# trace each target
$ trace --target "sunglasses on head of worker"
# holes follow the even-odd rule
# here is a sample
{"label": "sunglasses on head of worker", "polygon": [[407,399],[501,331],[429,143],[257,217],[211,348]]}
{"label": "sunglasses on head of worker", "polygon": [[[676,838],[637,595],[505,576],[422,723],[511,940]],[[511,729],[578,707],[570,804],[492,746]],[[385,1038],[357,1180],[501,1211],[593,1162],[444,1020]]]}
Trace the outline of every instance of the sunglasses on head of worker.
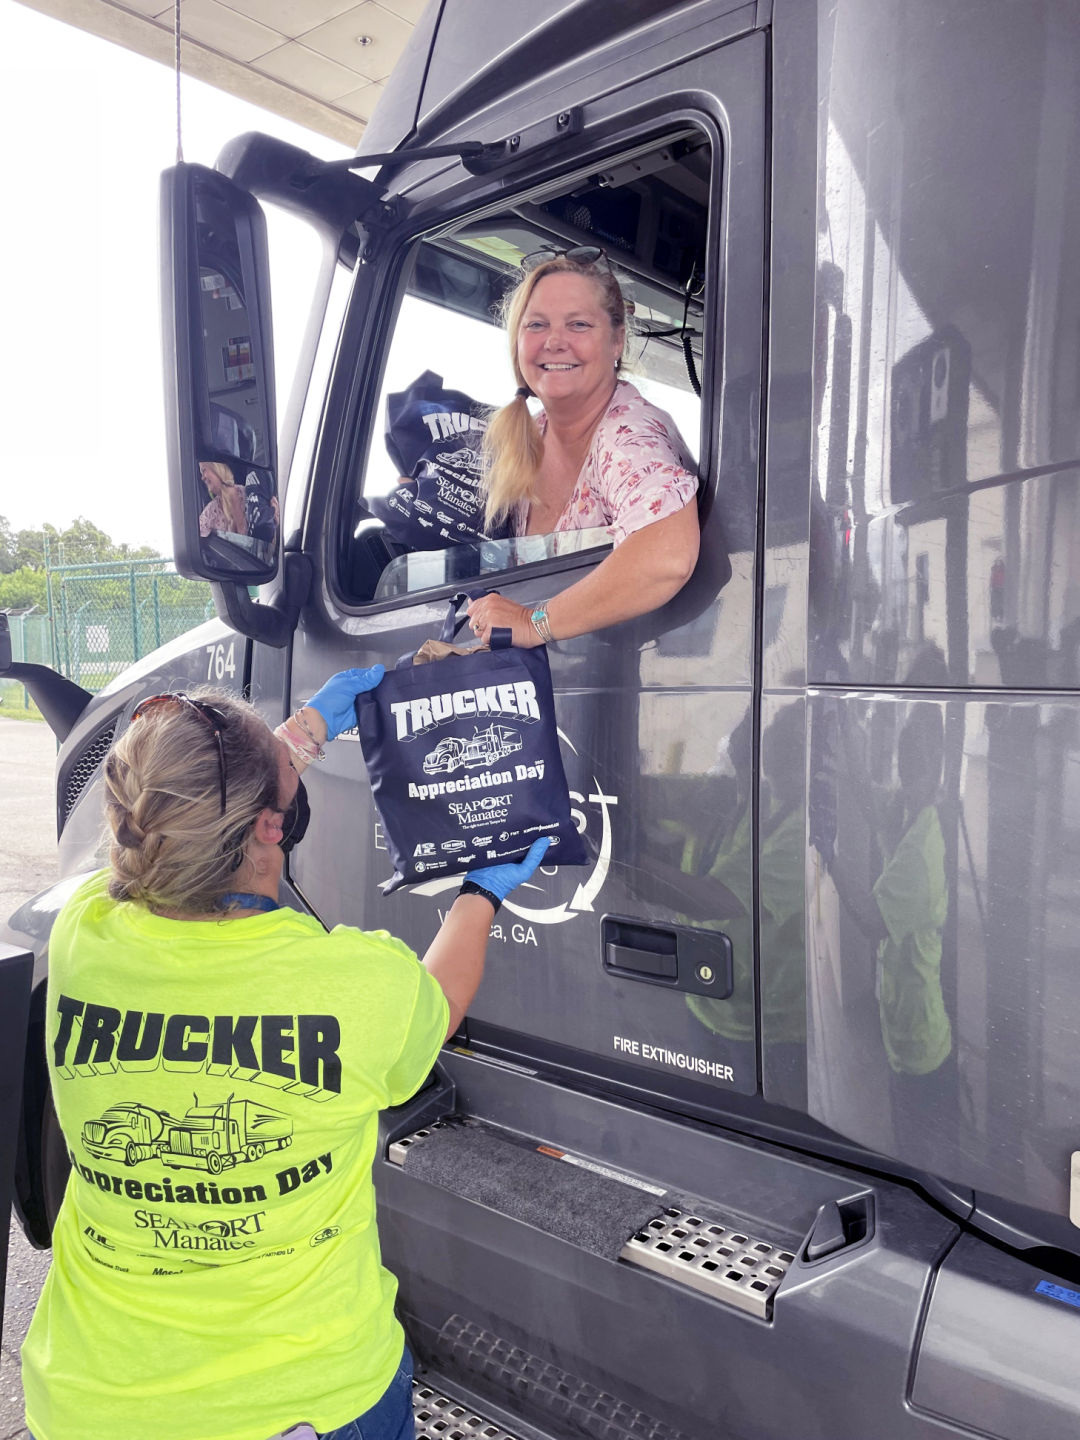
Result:
{"label": "sunglasses on head of worker", "polygon": [[557,259],[565,259],[580,267],[602,266],[610,271],[611,267],[605,251],[600,246],[580,246],[563,249],[547,246],[536,250],[524,256],[520,265],[521,270],[527,274],[541,265]]}
{"label": "sunglasses on head of worker", "polygon": [[219,768],[221,815],[226,813],[226,765],[221,731],[229,727],[225,715],[216,707],[178,692],[169,692],[146,698],[137,705],[131,716],[132,723],[153,708],[164,703],[174,703],[196,714],[202,723],[208,726],[215,739]]}

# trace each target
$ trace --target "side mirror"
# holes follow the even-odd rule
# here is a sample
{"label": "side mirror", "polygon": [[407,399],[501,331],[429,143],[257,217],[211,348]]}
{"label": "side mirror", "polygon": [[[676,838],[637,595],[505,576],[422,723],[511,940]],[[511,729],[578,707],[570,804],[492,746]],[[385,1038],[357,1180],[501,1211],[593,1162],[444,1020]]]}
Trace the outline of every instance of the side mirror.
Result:
{"label": "side mirror", "polygon": [[182,575],[243,587],[270,581],[277,572],[280,546],[275,399],[266,220],[257,201],[225,176],[201,166],[181,164],[163,173],[161,194],[162,318],[170,494],[175,564]]}
{"label": "side mirror", "polygon": [[6,613],[0,612],[0,675],[20,682],[28,689],[47,723],[61,742],[65,740],[76,722],[93,698],[89,692],[49,667],[37,664],[13,661],[9,621]]}

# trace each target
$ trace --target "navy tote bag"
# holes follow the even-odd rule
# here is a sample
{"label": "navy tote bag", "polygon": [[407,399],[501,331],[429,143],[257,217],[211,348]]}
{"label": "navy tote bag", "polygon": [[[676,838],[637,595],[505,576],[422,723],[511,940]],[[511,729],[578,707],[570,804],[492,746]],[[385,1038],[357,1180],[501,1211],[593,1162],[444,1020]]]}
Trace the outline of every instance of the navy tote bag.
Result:
{"label": "navy tote bag", "polygon": [[[387,452],[403,478],[387,495],[371,500],[372,511],[384,524],[391,538],[415,550],[441,549],[484,537],[484,497],[481,486],[483,436],[491,409],[462,392],[444,387],[442,377],[428,370],[404,390],[387,396],[385,441]],[[488,538],[498,538],[509,532],[506,521],[492,529]]]}
{"label": "navy tote bag", "polygon": [[[491,647],[417,665],[406,655],[375,689],[356,698],[359,737],[395,871],[382,888],[387,895],[399,886],[521,859],[533,841],[544,834],[553,837],[545,864],[584,865],[584,846],[571,817],[569,793],[561,759],[547,650],[512,647],[508,630],[494,630]],[[456,608],[466,596],[456,596],[440,637],[449,642],[455,633]]]}

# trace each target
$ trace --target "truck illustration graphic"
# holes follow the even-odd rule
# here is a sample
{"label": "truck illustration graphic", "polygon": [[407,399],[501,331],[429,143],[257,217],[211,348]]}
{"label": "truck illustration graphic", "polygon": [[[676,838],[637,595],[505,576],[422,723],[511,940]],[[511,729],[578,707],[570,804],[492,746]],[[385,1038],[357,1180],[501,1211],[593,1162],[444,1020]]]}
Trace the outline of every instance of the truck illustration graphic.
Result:
{"label": "truck illustration graphic", "polygon": [[473,478],[480,473],[482,466],[482,457],[479,451],[466,445],[455,450],[439,452],[435,458],[438,465],[465,478],[473,484]]}
{"label": "truck illustration graphic", "polygon": [[119,1161],[132,1166],[144,1160],[156,1158],[160,1152],[162,1139],[167,1127],[182,1124],[165,1113],[135,1102],[125,1102],[110,1107],[97,1119],[85,1123],[82,1132],[82,1147],[95,1158]]}
{"label": "truck illustration graphic", "polygon": [[493,723],[484,730],[475,732],[472,737],[448,736],[442,739],[435,748],[424,757],[425,774],[452,773],[460,768],[472,769],[491,765],[522,748],[521,733],[509,726]]}
{"label": "truck illustration graphic", "polygon": [[84,1149],[97,1158],[113,1159],[131,1166],[154,1158],[170,1168],[196,1168],[215,1175],[239,1163],[260,1160],[267,1151],[286,1148],[292,1141],[293,1121],[281,1112],[249,1100],[237,1100],[230,1097],[221,1103],[192,1106],[181,1120],[134,1101],[111,1106],[100,1118],[84,1123],[81,1139]]}

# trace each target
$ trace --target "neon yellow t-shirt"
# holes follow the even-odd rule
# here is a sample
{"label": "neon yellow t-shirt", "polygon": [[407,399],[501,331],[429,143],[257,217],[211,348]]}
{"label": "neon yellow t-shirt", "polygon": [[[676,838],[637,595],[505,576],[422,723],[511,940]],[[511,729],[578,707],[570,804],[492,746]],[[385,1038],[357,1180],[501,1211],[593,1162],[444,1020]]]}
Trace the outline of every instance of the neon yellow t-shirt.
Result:
{"label": "neon yellow t-shirt", "polygon": [[102,873],[78,890],[57,918],[50,945],[46,1042],[54,1099],[74,1166],[54,1236],[54,1260],[22,1353],[27,1422],[37,1440],[147,1440],[260,1440],[303,1420],[322,1432],[345,1424],[377,1402],[397,1368],[405,1340],[392,1311],[397,1282],[381,1267],[371,1175],[379,1109],[407,1100],[426,1079],[446,1033],[449,1011],[441,989],[406,946],[385,933],[338,927],[328,935],[315,919],[287,909],[231,921],[175,922],[108,898]]}
{"label": "neon yellow t-shirt", "polygon": [[945,844],[936,807],[928,804],[915,817],[894,849],[872,891],[888,933],[878,946],[880,1013],[883,1040],[890,1067],[898,1074],[926,1075],[941,1066],[952,1050],[952,1030],[941,986],[942,936],[948,913],[948,892],[945,865]]}

